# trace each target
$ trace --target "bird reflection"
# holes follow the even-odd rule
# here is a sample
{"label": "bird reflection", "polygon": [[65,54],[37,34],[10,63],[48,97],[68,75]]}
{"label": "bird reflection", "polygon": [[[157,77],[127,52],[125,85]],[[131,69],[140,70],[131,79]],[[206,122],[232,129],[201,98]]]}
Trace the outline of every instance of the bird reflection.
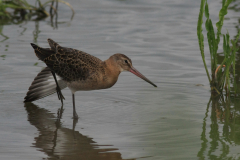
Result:
{"label": "bird reflection", "polygon": [[[39,130],[39,134],[34,140],[36,141],[33,144],[34,147],[38,148],[38,150],[43,152],[48,155],[48,159],[54,160],[55,159],[62,159],[73,160],[77,159],[98,160],[122,160],[121,154],[118,152],[116,152],[117,148],[112,148],[111,145],[99,145],[89,137],[83,135],[77,131],[74,131],[76,120],[73,120],[73,129],[66,128],[62,127],[61,118],[62,112],[65,110],[61,107],[58,112],[58,117],[55,117],[54,114],[47,110],[42,108],[40,108],[32,103],[25,103],[25,107],[28,114],[28,121]],[[104,146],[104,149],[101,149],[101,146]],[[107,150],[106,147],[110,147]]]}

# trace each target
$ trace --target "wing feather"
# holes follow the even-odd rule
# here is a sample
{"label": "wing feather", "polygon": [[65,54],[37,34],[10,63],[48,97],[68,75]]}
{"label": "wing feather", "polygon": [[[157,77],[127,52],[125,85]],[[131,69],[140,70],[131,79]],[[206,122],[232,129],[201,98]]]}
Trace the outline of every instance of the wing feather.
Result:
{"label": "wing feather", "polygon": [[[56,92],[56,84],[52,75],[51,71],[49,67],[46,67],[37,75],[29,88],[29,91],[28,91],[26,96],[24,102],[29,102],[37,100],[43,98],[52,94]],[[67,87],[67,83],[58,77],[57,79],[59,86],[61,90]]]}
{"label": "wing feather", "polygon": [[69,82],[71,81],[86,80],[91,75],[99,69],[102,61],[96,57],[93,56],[89,54],[75,49],[58,46],[58,49],[56,54],[51,55],[48,57],[44,59],[44,61],[47,65],[50,68],[58,75],[64,80]]}

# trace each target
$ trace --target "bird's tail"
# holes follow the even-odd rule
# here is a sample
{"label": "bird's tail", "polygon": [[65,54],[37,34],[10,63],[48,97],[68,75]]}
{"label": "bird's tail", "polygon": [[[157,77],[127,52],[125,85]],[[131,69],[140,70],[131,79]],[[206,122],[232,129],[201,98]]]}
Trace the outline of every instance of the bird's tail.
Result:
{"label": "bird's tail", "polygon": [[48,41],[50,48],[51,46],[51,50],[56,51],[57,47],[60,46],[59,44],[52,40],[53,39],[48,38]]}
{"label": "bird's tail", "polygon": [[48,57],[53,54],[55,54],[55,50],[53,50],[49,48],[42,48],[38,46],[35,44],[31,43],[31,45],[33,48],[37,57],[41,60],[44,61],[44,59]]}
{"label": "bird's tail", "polygon": [[[24,102],[29,102],[37,100],[43,98],[52,94],[56,92],[56,84],[51,72],[50,68],[46,67],[37,75],[29,88],[29,90],[26,95],[24,99],[25,99]],[[57,76],[57,79],[59,86],[61,90],[67,87],[67,83],[61,79]]]}

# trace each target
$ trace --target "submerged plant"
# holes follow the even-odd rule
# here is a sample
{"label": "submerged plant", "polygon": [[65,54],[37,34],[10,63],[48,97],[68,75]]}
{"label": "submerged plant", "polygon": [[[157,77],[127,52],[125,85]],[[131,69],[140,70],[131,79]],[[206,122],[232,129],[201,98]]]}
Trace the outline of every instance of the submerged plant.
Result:
{"label": "submerged plant", "polygon": [[[222,94],[224,88],[228,94],[230,91],[230,69],[234,70],[233,71],[232,76],[233,74],[233,79],[234,93],[236,92],[235,71],[235,66],[236,52],[238,49],[236,46],[240,33],[240,30],[239,30],[235,40],[231,40],[232,47],[231,45],[230,47],[230,37],[228,32],[224,35],[221,34],[221,29],[223,25],[224,17],[227,13],[227,11],[229,4],[233,1],[231,0],[223,0],[222,3],[222,7],[219,13],[219,20],[216,24],[217,29],[217,33],[215,34],[211,19],[209,17],[209,10],[207,0],[201,0],[200,11],[198,21],[197,32],[199,44],[200,49],[202,58],[204,65],[208,78],[211,88],[212,93]],[[205,59],[204,48],[204,37],[202,31],[203,16],[204,12],[206,18],[205,27],[207,32],[207,36],[208,42],[211,61],[211,77],[210,74],[209,74]],[[218,46],[220,42],[220,36],[223,35],[223,49],[224,59],[221,63],[217,61],[218,50]],[[222,67],[224,67],[224,71],[222,73]],[[219,66],[217,65],[220,64]]]}

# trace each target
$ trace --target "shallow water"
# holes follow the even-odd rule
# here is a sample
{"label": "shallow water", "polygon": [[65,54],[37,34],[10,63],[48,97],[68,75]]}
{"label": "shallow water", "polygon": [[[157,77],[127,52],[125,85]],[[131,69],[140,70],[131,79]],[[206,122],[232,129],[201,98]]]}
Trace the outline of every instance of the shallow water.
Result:
{"label": "shallow water", "polygon": [[[17,159],[70,159],[103,160],[136,159],[156,160],[161,159],[240,159],[239,99],[224,100],[221,104],[215,98],[209,103],[210,95],[208,80],[202,62],[199,50],[196,29],[200,0],[150,0],[146,1],[140,0],[105,0],[101,1],[91,0],[80,1],[76,0],[67,0],[75,9],[75,14],[71,22],[71,10],[65,5],[59,5],[58,24],[51,25],[50,18],[40,21],[30,21],[19,24],[4,25],[0,41],[0,109],[0,159],[12,160]],[[62,105],[55,94],[35,102],[23,104],[23,100],[29,87],[37,73],[46,65],[37,59],[29,43],[33,42],[43,47],[47,47],[47,38],[51,38],[63,46],[79,49],[105,60],[114,53],[123,53],[131,58],[135,67],[159,87],[155,88],[130,73],[122,72],[115,87],[105,90],[82,92],[77,92],[75,97],[78,114],[80,118],[74,128],[72,116],[72,103],[71,94],[68,89],[62,90],[65,97],[62,118],[58,112]],[[234,9],[229,11],[223,31],[227,28],[231,36],[236,35],[238,18]],[[212,20],[217,23],[218,13],[221,6],[220,2],[209,2],[210,12]],[[207,63],[209,63],[209,58],[207,54]]]}

